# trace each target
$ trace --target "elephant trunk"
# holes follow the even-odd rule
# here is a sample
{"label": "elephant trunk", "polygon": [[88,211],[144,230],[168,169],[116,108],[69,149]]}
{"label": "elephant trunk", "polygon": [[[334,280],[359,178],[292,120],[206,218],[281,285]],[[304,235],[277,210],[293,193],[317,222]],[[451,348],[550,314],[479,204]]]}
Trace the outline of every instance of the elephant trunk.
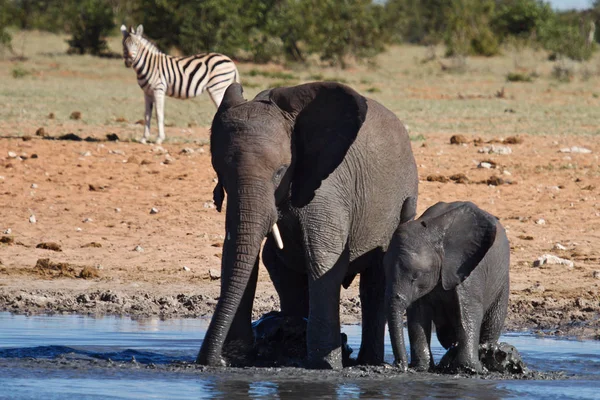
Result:
{"label": "elephant trunk", "polygon": [[214,366],[222,365],[222,351],[231,326],[250,280],[257,260],[262,241],[271,228],[276,218],[276,211],[274,200],[272,204],[265,200],[274,196],[259,184],[238,185],[237,193],[229,193],[226,221],[226,235],[223,248],[221,288],[220,297],[197,358],[197,363]]}
{"label": "elephant trunk", "polygon": [[394,356],[394,364],[403,370],[406,371],[408,367],[408,358],[404,339],[403,322],[403,318],[406,308],[406,304],[399,300],[397,301],[389,301],[387,307],[387,316],[390,338]]}

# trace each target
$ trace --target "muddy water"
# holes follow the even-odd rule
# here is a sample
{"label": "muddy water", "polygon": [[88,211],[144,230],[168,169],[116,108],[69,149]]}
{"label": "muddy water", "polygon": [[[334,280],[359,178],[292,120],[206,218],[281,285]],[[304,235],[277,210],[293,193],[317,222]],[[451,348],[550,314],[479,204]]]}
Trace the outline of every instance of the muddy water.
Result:
{"label": "muddy water", "polygon": [[[488,379],[413,373],[399,374],[386,368],[346,370],[342,372],[318,372],[295,369],[223,369],[199,368],[191,364],[200,346],[207,324],[205,320],[161,320],[155,319],[135,321],[127,318],[106,317],[97,319],[74,316],[16,316],[0,312],[0,399],[130,399],[147,398],[202,399],[206,398],[241,399],[275,398],[286,399],[325,398],[329,399],[386,398],[487,398],[492,399],[515,398],[555,398],[596,399],[600,397],[600,343],[537,338],[531,335],[507,335],[501,339],[516,346],[530,369],[543,372],[526,380],[492,378]],[[360,326],[345,326],[343,330],[348,334],[350,344],[357,352],[360,339]],[[392,361],[391,347],[386,337],[386,361]],[[433,349],[437,360],[444,352],[436,342]],[[557,375],[551,371],[563,371]]]}

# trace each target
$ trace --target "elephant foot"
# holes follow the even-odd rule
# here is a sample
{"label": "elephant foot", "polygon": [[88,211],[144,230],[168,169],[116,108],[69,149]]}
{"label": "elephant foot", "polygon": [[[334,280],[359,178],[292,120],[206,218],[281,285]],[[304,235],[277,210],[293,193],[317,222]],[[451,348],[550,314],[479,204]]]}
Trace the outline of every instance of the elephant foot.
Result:
{"label": "elephant foot", "polygon": [[457,346],[449,349],[439,362],[437,369],[441,372],[454,374],[455,373],[482,374],[486,372],[482,364],[478,359],[472,360],[465,356],[460,354]]}
{"label": "elephant foot", "polygon": [[224,344],[223,352],[224,363],[229,366],[238,367],[252,366],[256,358],[256,352],[252,343],[244,340],[231,340]]}
{"label": "elephant foot", "polygon": [[427,360],[426,362],[419,361],[415,362],[410,362],[409,367],[413,370],[419,372],[426,372],[430,370],[431,368],[430,364]]}
{"label": "elephant foot", "polygon": [[316,354],[309,355],[306,367],[309,369],[322,369],[341,370],[343,367],[343,360],[341,348],[338,348],[333,350],[324,356],[320,356]]}

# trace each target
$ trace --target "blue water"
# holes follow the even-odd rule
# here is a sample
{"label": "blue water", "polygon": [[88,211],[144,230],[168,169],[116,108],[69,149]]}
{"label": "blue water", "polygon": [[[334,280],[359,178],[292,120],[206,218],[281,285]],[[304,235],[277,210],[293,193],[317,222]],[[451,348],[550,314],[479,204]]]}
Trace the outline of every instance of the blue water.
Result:
{"label": "blue water", "polygon": [[[314,373],[301,380],[275,374],[260,376],[256,375],[204,373],[196,370],[186,371],[146,368],[151,363],[164,367],[179,361],[193,362],[201,343],[208,321],[191,319],[162,321],[158,319],[135,320],[114,317],[94,318],[78,316],[22,316],[0,313],[0,399],[203,399],[207,398],[230,399],[259,399],[268,398],[291,399],[319,398],[326,399],[393,398],[543,398],[600,399],[600,342],[560,340],[511,333],[500,339],[517,347],[529,368],[544,372],[563,371],[568,379],[551,381],[537,380],[489,380],[427,374],[406,374],[378,379],[344,378],[342,373],[338,379],[316,379]],[[358,351],[360,339],[360,326],[345,326],[342,330],[348,334],[351,347]],[[436,341],[432,349],[438,361],[444,351]],[[386,336],[386,361],[391,362],[393,358],[389,340]],[[79,359],[86,362],[81,364],[65,362]],[[139,364],[131,364],[133,357]]]}

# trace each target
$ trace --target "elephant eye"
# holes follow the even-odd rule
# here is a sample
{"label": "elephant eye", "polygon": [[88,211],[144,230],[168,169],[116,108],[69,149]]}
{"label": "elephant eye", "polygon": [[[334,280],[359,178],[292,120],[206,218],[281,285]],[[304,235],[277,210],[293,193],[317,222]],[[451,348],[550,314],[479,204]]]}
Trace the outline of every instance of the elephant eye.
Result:
{"label": "elephant eye", "polygon": [[288,167],[288,165],[281,165],[283,166],[279,167],[275,173],[273,178],[276,184],[277,182],[277,185],[285,173]]}

